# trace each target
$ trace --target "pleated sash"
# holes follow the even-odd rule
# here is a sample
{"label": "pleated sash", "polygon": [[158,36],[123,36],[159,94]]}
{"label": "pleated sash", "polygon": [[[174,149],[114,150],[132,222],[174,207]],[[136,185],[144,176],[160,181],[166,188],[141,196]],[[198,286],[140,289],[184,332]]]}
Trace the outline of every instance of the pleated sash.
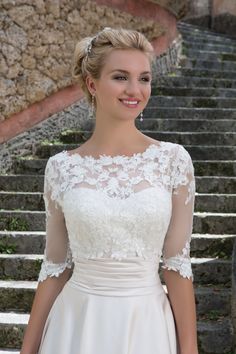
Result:
{"label": "pleated sash", "polygon": [[81,258],[76,260],[72,276],[69,280],[68,283],[82,291],[93,294],[108,296],[132,296],[137,295],[160,294],[164,292],[164,290],[159,277],[158,270],[159,261],[145,260],[136,257],[134,258],[130,258],[119,261],[108,258],[85,259]]}

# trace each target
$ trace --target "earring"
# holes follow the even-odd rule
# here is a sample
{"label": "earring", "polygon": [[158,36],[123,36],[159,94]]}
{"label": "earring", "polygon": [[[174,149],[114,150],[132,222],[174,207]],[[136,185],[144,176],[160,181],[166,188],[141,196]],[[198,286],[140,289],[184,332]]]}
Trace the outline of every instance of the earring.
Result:
{"label": "earring", "polygon": [[94,110],[95,112],[94,106],[94,102],[95,98],[93,94],[92,97],[92,102],[90,111],[90,115],[89,115],[91,120],[92,119],[94,118]]}
{"label": "earring", "polygon": [[140,114],[140,121],[143,121],[143,110]]}

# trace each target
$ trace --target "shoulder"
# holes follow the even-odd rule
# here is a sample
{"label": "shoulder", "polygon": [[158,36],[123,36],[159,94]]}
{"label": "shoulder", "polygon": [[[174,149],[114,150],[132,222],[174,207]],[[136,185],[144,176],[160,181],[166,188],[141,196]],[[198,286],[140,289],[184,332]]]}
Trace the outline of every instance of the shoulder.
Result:
{"label": "shoulder", "polygon": [[56,154],[49,157],[46,164],[46,170],[50,168],[55,168],[59,166],[65,161],[66,155],[66,151],[61,151],[63,152],[60,152]]}
{"label": "shoulder", "polygon": [[57,180],[57,182],[63,170],[65,158],[65,154],[64,151],[63,151],[49,157],[46,163],[45,170],[45,179],[52,184]]}
{"label": "shoulder", "polygon": [[191,157],[189,153],[183,145],[177,143],[169,142],[162,141],[161,143],[163,151],[168,151],[170,159],[170,162],[173,162],[177,160],[185,160],[187,161],[191,160]]}

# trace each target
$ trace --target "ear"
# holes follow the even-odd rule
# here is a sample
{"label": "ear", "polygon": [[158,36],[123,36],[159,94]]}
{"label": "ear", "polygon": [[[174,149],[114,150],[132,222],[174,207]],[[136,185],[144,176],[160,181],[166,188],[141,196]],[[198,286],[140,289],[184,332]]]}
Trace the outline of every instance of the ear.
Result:
{"label": "ear", "polygon": [[95,91],[96,93],[96,88],[95,81],[92,77],[88,75],[86,78],[86,84],[88,89],[92,96],[93,94],[94,96]]}

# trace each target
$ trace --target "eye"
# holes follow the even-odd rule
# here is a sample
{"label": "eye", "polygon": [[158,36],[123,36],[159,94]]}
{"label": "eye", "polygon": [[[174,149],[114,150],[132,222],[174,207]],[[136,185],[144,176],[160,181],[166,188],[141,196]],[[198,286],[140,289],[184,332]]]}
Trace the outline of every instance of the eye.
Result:
{"label": "eye", "polygon": [[124,76],[115,76],[114,79],[119,80],[124,80],[127,78]]}
{"label": "eye", "polygon": [[141,78],[141,81],[148,82],[152,81],[151,80],[151,78],[149,77],[145,77]]}

